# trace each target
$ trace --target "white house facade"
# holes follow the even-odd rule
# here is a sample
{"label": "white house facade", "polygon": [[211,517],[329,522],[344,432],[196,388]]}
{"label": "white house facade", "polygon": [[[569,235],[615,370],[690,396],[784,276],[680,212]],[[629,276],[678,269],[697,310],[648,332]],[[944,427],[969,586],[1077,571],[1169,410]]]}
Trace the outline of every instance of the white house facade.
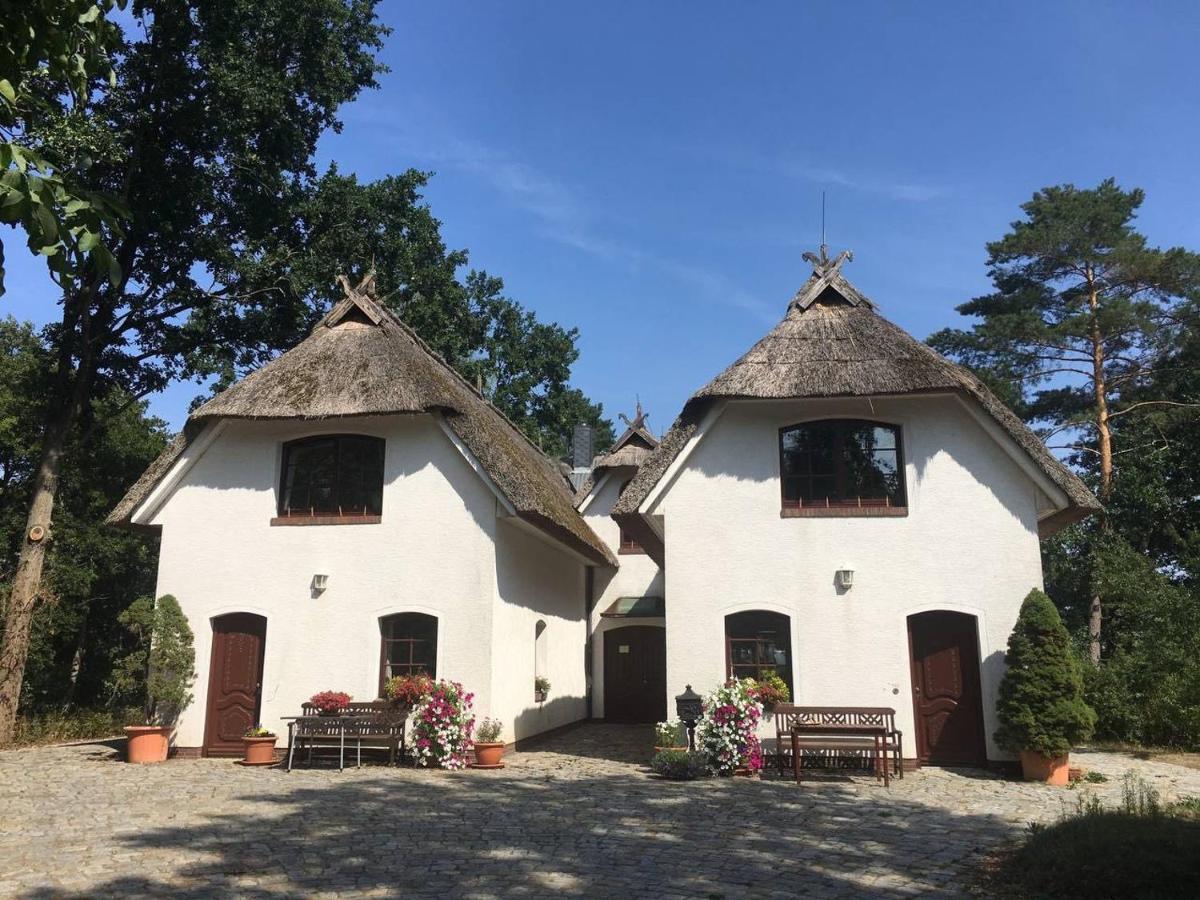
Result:
{"label": "white house facade", "polygon": [[[1025,594],[1043,582],[1038,539],[1098,508],[1090,493],[981,383],[889,323],[823,255],[778,327],[694,396],[660,443],[639,412],[573,497],[560,471],[363,289],[350,292],[305,342],[196,410],[179,439],[130,492],[111,520],[161,532],[158,592],[177,597],[195,632],[199,678],[175,737],[181,751],[232,753],[243,729],[256,721],[278,730],[312,693],[332,688],[371,700],[389,675],[420,671],[461,682],[475,693],[476,713],[502,719],[509,740],[518,740],[589,717],[620,722],[661,721],[687,684],[704,693],[730,676],[780,675],[800,705],[893,707],[909,764],[981,764],[1005,758],[992,739],[1004,648]],[[533,693],[538,676],[551,681],[547,699]]]}

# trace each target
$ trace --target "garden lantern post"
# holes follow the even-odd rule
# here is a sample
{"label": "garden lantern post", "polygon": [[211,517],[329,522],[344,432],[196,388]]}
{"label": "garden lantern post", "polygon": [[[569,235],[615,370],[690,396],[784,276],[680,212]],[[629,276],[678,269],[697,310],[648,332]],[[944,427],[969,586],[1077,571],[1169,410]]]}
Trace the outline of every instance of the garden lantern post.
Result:
{"label": "garden lantern post", "polygon": [[695,727],[702,714],[703,706],[702,697],[694,692],[688,683],[684,692],[676,697],[676,707],[677,717],[683,722],[687,729],[689,751],[695,751]]}

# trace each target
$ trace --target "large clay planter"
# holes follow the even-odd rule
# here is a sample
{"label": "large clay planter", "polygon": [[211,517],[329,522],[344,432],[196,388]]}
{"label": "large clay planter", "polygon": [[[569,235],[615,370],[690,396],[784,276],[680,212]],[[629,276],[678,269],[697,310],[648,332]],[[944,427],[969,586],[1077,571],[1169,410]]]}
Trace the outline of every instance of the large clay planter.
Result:
{"label": "large clay planter", "polygon": [[1065,754],[1058,756],[1047,756],[1037,751],[1021,751],[1019,755],[1021,760],[1023,776],[1026,781],[1035,781],[1057,786],[1066,786],[1069,782],[1069,755]]}
{"label": "large clay planter", "polygon": [[275,753],[275,745],[278,738],[274,735],[258,737],[243,737],[244,751],[244,762],[249,765],[268,765],[276,762]]}
{"label": "large clay planter", "polygon": [[474,746],[475,768],[499,768],[504,765],[501,761],[505,746],[503,742],[476,742]]}
{"label": "large clay planter", "polygon": [[163,762],[168,758],[169,739],[173,729],[169,726],[126,726],[123,730],[127,737],[127,762],[140,764]]}

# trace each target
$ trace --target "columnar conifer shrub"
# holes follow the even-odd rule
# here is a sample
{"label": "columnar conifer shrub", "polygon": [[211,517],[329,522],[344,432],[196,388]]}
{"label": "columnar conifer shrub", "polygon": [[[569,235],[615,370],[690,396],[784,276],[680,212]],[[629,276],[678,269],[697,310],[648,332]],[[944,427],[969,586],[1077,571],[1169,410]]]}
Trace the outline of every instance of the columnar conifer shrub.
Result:
{"label": "columnar conifer shrub", "polygon": [[468,765],[470,752],[473,746],[472,735],[475,722],[472,710],[473,694],[466,692],[460,683],[442,680],[437,682],[426,698],[414,712],[414,744],[417,762],[420,766],[450,769],[463,769]]}
{"label": "columnar conifer shrub", "polygon": [[1095,713],[1083,700],[1083,683],[1080,669],[1071,649],[1070,638],[1052,601],[1042,591],[1035,589],[1025,598],[1015,627],[1009,640],[1006,658],[1007,671],[1000,685],[997,709],[1000,726],[994,737],[1001,746],[1013,751],[1035,751],[1050,756],[1064,755],[1075,745],[1090,737],[1095,723]]}
{"label": "columnar conifer shrub", "polygon": [[697,743],[700,751],[704,753],[713,772],[720,775],[728,775],[740,768],[747,768],[754,772],[760,771],[764,765],[761,744],[756,734],[757,727],[762,715],[762,707],[752,691],[750,680],[731,678],[723,686],[716,689],[704,700],[703,715],[697,729]]}
{"label": "columnar conifer shrub", "polygon": [[169,594],[155,600],[149,596],[136,599],[117,619],[135,638],[135,647],[116,664],[111,684],[115,694],[136,695],[142,704],[145,724],[171,725],[192,699],[190,689],[195,677],[194,636],[176,599]]}

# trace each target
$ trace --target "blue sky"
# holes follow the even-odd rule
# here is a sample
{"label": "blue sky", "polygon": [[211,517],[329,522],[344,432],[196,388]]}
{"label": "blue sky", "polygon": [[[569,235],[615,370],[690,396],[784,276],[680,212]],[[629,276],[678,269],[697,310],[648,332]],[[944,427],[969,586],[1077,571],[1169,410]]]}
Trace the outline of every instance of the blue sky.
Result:
{"label": "blue sky", "polygon": [[[827,191],[827,242],[856,255],[845,272],[889,317],[919,337],[962,320],[953,307],[986,289],[984,242],[1000,236],[1035,188],[1061,182],[1090,185],[1109,175],[1148,191],[1139,224],[1154,243],[1200,247],[1197,87],[1200,83],[1200,6],[1187,3],[651,3],[439,3],[384,3],[380,14],[395,30],[384,52],[383,86],[343,110],[344,132],[322,139],[320,157],[368,179],[414,167],[436,171],[427,195],[449,246],[469,248],[472,264],[504,278],[508,293],[547,319],[581,329],[580,354],[573,381],[615,417],[640,395],[656,432],[667,428],[687,396],[742,353],[780,318],[791,295],[809,273],[800,253],[819,243],[820,191]],[[0,312],[43,321],[55,311],[49,280],[18,244],[9,243],[9,293],[0,300]],[[183,384],[154,399],[151,407],[177,428],[197,387]]]}

